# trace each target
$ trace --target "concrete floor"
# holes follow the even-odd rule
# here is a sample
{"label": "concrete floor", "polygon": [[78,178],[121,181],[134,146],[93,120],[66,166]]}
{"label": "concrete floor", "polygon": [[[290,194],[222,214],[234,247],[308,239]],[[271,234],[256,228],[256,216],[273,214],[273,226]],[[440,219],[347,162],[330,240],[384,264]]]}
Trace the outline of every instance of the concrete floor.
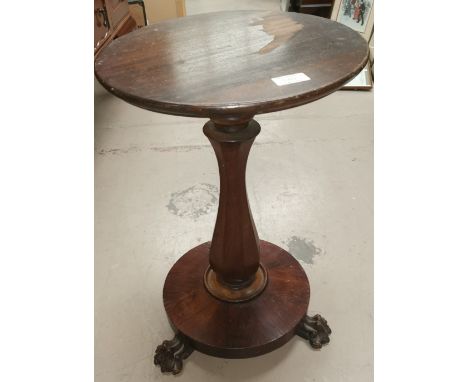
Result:
{"label": "concrete floor", "polygon": [[[215,155],[202,131],[204,120],[156,114],[129,105],[109,94],[96,84],[95,103],[95,382],[141,382],[165,380],[194,381],[337,381],[368,382],[373,378],[373,92],[339,91],[317,102],[291,110],[256,116],[262,128],[249,157],[247,180],[251,207],[260,237],[285,248],[300,261],[309,278],[311,289],[309,314],[322,313],[333,329],[330,345],[314,352],[305,341],[297,337],[281,348],[264,356],[242,360],[224,360],[194,352],[185,363],[184,370],[180,376],[163,375],[152,364],[154,349],[161,341],[172,337],[172,331],[166,318],[162,301],[162,289],[166,273],[177,259],[192,247],[211,238],[216,215],[219,183]],[[219,9],[207,6],[215,2],[189,0],[187,4],[187,14]],[[279,2],[250,2],[249,8],[264,8],[266,3],[276,6]]]}
{"label": "concrete floor", "polygon": [[280,0],[185,0],[187,16],[188,15],[226,10],[280,10],[281,2]]}

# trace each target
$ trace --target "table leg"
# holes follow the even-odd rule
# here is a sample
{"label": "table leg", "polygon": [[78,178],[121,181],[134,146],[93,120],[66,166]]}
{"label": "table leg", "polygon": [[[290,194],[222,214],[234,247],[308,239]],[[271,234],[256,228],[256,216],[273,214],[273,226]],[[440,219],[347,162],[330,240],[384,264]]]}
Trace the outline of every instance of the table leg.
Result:
{"label": "table leg", "polygon": [[308,340],[313,348],[317,349],[329,342],[330,328],[321,316],[308,317],[307,310],[310,296],[308,279],[300,264],[285,250],[271,243],[259,240],[248,202],[245,180],[245,175],[248,155],[255,138],[260,132],[260,125],[252,119],[242,121],[212,120],[206,123],[203,130],[213,146],[218,163],[220,179],[219,208],[212,241],[204,243],[190,250],[177,261],[168,273],[163,290],[163,301],[169,319],[177,334],[173,341],[166,341],[156,349],[155,362],[162,370],[177,373],[182,369],[182,360],[188,356],[193,348],[206,354],[226,358],[247,358],[267,353],[283,345],[296,334]]}
{"label": "table leg", "polygon": [[323,345],[328,344],[330,340],[329,336],[332,332],[327,322],[321,315],[318,314],[312,317],[306,315],[296,329],[296,334],[304,339],[308,340],[313,349],[321,349]]}
{"label": "table leg", "polygon": [[162,344],[157,347],[154,358],[154,363],[156,366],[160,366],[162,372],[169,372],[175,375],[181,373],[183,365],[182,363],[193,351],[193,349],[186,338],[180,333],[176,333],[172,340],[165,340]]}

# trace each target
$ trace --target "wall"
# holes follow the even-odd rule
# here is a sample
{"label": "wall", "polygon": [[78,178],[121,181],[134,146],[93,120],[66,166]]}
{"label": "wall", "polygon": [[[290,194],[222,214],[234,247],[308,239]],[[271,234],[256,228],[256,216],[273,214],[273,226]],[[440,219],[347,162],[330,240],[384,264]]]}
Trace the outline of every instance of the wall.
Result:
{"label": "wall", "polygon": [[185,0],[145,0],[146,11],[149,24],[159,21],[179,17],[186,16],[185,4]]}

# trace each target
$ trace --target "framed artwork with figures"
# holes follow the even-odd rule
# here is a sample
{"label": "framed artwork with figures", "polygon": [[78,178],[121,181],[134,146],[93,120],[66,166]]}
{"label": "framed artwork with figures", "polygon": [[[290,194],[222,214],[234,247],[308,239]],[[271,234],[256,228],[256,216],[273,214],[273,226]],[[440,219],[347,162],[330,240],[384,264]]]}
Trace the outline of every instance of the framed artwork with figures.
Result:
{"label": "framed artwork with figures", "polygon": [[[369,42],[373,33],[373,26],[374,0],[341,0],[341,2],[337,1],[333,9],[331,19],[343,24],[360,33],[365,40]],[[373,80],[371,68],[367,65],[352,81],[344,85],[342,89],[351,90],[370,90],[373,86]],[[372,57],[373,55],[373,41],[372,43]]]}
{"label": "framed artwork with figures", "polygon": [[336,3],[333,12],[332,18],[341,23],[361,33],[366,40],[369,40],[373,24],[373,0],[342,0]]}

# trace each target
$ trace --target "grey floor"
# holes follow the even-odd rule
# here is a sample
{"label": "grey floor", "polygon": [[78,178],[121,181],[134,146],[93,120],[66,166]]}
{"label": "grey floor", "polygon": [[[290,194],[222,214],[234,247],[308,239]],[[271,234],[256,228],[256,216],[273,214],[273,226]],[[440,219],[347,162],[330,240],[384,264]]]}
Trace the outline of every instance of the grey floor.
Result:
{"label": "grey floor", "polygon": [[[281,348],[264,356],[242,360],[223,360],[196,352],[186,361],[183,373],[176,377],[161,374],[151,363],[155,346],[172,335],[162,304],[162,289],[166,273],[181,255],[197,244],[211,239],[217,209],[218,177],[214,153],[201,130],[204,120],[156,114],[129,105],[109,94],[95,84],[95,382],[142,382],[162,380],[197,381],[342,381],[371,382],[373,374],[373,92],[339,91],[310,105],[256,117],[263,128],[249,156],[247,179],[251,207],[260,237],[284,247],[300,261],[308,276],[311,286],[310,314],[321,313],[328,319],[333,331],[330,345],[319,351],[312,351],[305,341],[297,337]],[[279,8],[279,1],[235,2],[187,0],[187,14],[221,9],[223,4],[233,3],[225,9]]]}

